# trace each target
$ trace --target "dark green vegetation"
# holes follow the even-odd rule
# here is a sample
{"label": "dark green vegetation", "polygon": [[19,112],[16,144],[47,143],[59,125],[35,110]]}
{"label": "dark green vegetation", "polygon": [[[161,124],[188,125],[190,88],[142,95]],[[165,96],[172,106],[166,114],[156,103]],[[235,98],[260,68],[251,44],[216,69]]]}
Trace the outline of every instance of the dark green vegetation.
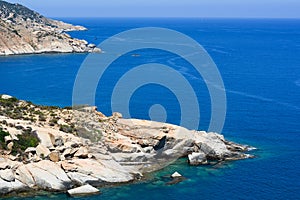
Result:
{"label": "dark green vegetation", "polygon": [[[21,129],[22,130],[22,134],[17,136],[18,138],[18,140],[14,140],[13,143],[12,150],[11,148],[11,153],[14,155],[19,154],[23,154],[25,150],[29,147],[36,147],[39,143],[39,139],[34,131],[32,131],[30,127],[25,128],[21,126],[16,126],[17,129]],[[5,137],[10,135],[9,133],[0,128],[0,149],[3,150],[9,150],[7,147],[7,143],[11,142],[12,141],[5,142]]]}
{"label": "dark green vegetation", "polygon": [[3,106],[7,107],[11,107],[15,106],[15,105],[18,101],[18,99],[14,97],[9,99],[4,99],[0,98],[0,105]]}
{"label": "dark green vegetation", "polygon": [[4,129],[0,128],[0,149],[6,149],[5,138],[4,140],[5,136],[9,136],[9,133],[2,130]]}
{"label": "dark green vegetation", "polygon": [[30,102],[20,101],[16,98],[12,98],[8,99],[4,99],[0,98],[0,114],[1,116],[5,116],[13,119],[28,120],[32,122],[36,122],[38,121],[43,122],[47,122],[47,117],[49,114],[50,118],[49,121],[49,125],[53,126],[57,125],[57,121],[60,119],[55,115],[58,115],[54,112],[62,110],[58,107],[54,106],[41,106],[35,105]]}
{"label": "dark green vegetation", "polygon": [[33,108],[30,108],[32,104],[29,102],[24,103],[24,105],[20,105],[20,103],[15,97],[8,99],[4,99],[0,98],[0,107],[1,107],[0,111],[0,115],[8,117],[14,119],[19,119],[35,121],[32,117],[26,115],[28,114],[27,112],[33,111]]}
{"label": "dark green vegetation", "polygon": [[[52,25],[51,22],[41,15],[19,4],[13,4],[3,1],[0,0],[0,10],[3,12],[0,12],[0,14],[1,18],[5,18],[9,17],[13,10],[14,15],[13,17],[20,16],[25,20],[27,20],[27,18],[31,20],[39,23],[48,25]],[[12,19],[14,18],[10,18]]]}
{"label": "dark green vegetation", "polygon": [[77,127],[76,130],[76,135],[83,138],[88,139],[93,142],[98,142],[102,137],[102,132],[101,130],[97,130],[89,131],[85,128],[81,127]]}
{"label": "dark green vegetation", "polygon": [[69,125],[60,125],[60,126],[59,130],[67,133],[72,133],[76,131],[75,127],[72,123],[69,127]]}
{"label": "dark green vegetation", "polygon": [[19,135],[18,138],[20,140],[15,140],[14,143],[13,148],[11,153],[14,155],[19,154],[17,153],[21,154],[29,147],[36,147],[39,143],[39,138],[38,138],[36,133],[35,132],[30,129],[32,128],[27,128],[22,130],[22,135]]}
{"label": "dark green vegetation", "polygon": [[[34,124],[40,126],[50,126],[61,131],[66,133],[70,133],[90,140],[96,142],[100,140],[102,136],[102,132],[100,130],[96,130],[92,127],[86,127],[87,123],[83,121],[79,123],[77,121],[75,126],[74,118],[73,114],[75,109],[79,111],[85,112],[84,108],[88,105],[80,105],[72,107],[60,108],[56,106],[44,106],[36,105],[30,102],[23,101],[16,98],[3,99],[0,94],[0,116],[4,116],[16,120],[24,120],[29,121]],[[38,139],[34,133],[30,130],[17,124],[8,123],[6,120],[0,120],[0,125],[6,127],[10,127],[22,130],[23,134],[19,136],[19,141],[14,141],[14,145],[12,150],[14,154],[19,153],[23,151],[28,147],[35,147],[38,143]],[[2,145],[2,149],[8,145],[3,143]]]}

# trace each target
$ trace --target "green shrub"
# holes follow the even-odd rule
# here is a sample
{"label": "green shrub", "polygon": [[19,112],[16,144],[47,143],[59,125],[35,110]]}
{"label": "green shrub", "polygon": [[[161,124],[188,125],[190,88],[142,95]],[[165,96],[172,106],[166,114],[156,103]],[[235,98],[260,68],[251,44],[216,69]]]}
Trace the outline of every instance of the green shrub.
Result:
{"label": "green shrub", "polygon": [[75,130],[76,129],[72,126],[66,125],[60,125],[60,126],[59,130],[67,133],[73,133]]}
{"label": "green shrub", "polygon": [[54,118],[52,119],[48,122],[55,124],[57,124],[58,120],[59,119]]}
{"label": "green shrub", "polygon": [[96,142],[100,141],[102,136],[102,132],[99,130],[89,131],[86,129],[82,127],[77,127],[76,130],[77,136],[87,139],[88,139],[92,142]]}
{"label": "green shrub", "polygon": [[46,121],[46,117],[43,115],[39,115],[39,121]]}
{"label": "green shrub", "polygon": [[2,127],[1,129],[0,127],[0,149],[6,149],[5,138],[4,140],[5,136],[9,136],[10,134],[7,132],[3,131]]}
{"label": "green shrub", "polygon": [[17,99],[13,97],[13,98],[8,99],[4,99],[0,98],[0,105],[6,107],[10,107],[10,108],[15,106],[18,101],[18,99]]}
{"label": "green shrub", "polygon": [[39,143],[39,139],[36,134],[37,133],[26,131],[24,131],[23,134],[18,136],[18,138],[19,140],[14,141],[13,149],[12,150],[12,154],[15,155],[19,153],[21,154],[29,147],[36,147]]}

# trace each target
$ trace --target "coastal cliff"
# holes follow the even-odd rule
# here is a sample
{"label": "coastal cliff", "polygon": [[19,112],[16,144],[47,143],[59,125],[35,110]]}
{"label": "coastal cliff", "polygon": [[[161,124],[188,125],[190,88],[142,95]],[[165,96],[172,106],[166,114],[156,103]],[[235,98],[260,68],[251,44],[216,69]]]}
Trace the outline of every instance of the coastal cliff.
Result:
{"label": "coastal cliff", "polygon": [[[40,106],[5,95],[0,95],[0,196],[12,193],[33,190],[67,191],[71,194],[91,188],[91,194],[98,191],[91,186],[97,187],[109,184],[125,183],[141,179],[144,174],[158,170],[168,165],[181,157],[185,157],[190,165],[206,165],[219,163],[224,161],[250,158],[253,156],[247,153],[251,147],[227,141],[221,134],[191,130],[171,124],[135,119],[123,119],[121,113],[114,113],[109,118],[93,107],[79,106],[75,108],[62,108],[47,106]],[[180,176],[176,172],[174,176]]]}
{"label": "coastal cliff", "polygon": [[0,55],[30,54],[43,53],[60,53],[83,52],[98,52],[102,51],[93,44],[88,44],[87,41],[74,38],[67,34],[68,31],[82,31],[87,29],[81,26],[76,26],[59,21],[46,18],[38,13],[27,8],[19,4],[13,4],[0,0]]}

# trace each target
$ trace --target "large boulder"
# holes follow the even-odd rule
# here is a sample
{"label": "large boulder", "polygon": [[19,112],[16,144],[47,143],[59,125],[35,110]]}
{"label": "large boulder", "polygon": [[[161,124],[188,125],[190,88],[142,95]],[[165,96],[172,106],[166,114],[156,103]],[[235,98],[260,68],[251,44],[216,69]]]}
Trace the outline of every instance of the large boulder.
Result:
{"label": "large boulder", "polygon": [[14,173],[12,169],[7,169],[3,170],[0,170],[0,178],[1,178],[6,181],[11,182],[15,180],[15,178]]}
{"label": "large boulder", "polygon": [[207,163],[206,154],[202,152],[198,152],[198,153],[193,152],[193,153],[188,155],[188,160],[190,165],[196,165],[205,164]]}
{"label": "large boulder", "polygon": [[219,159],[223,157],[224,155],[228,155],[230,152],[227,148],[226,144],[224,142],[220,137],[219,134],[213,133],[205,133],[201,132],[201,135],[197,137],[195,143],[199,150],[204,153],[209,157],[215,159]]}
{"label": "large boulder", "polygon": [[18,180],[12,181],[14,182],[10,182],[4,181],[4,180],[0,178],[0,195],[4,195],[9,193],[12,192],[24,191],[28,189],[28,187],[24,184]]}
{"label": "large boulder", "polygon": [[60,168],[60,166],[52,162],[47,160],[44,160],[37,163],[32,163],[19,167],[16,172],[16,178],[25,184],[32,188],[36,187],[41,189],[59,191],[65,190],[70,188],[72,184],[71,185],[71,181],[64,171]]}
{"label": "large boulder", "polygon": [[127,172],[123,169],[122,171],[122,165],[117,165],[120,167],[118,168],[114,168],[111,164],[100,161],[93,160],[89,159],[73,159],[73,162],[76,167],[78,172],[83,174],[92,176],[98,179],[103,182],[115,183],[122,182],[128,182],[134,179],[134,177],[131,173]]}
{"label": "large boulder", "polygon": [[174,172],[171,176],[171,178],[175,178],[182,177],[182,175],[177,172]]}
{"label": "large boulder", "polygon": [[73,182],[77,184],[78,185],[82,185],[89,184],[95,186],[96,186],[100,185],[101,181],[100,179],[99,181],[99,179],[89,175],[78,172],[68,172],[67,174],[68,176],[72,181]]}
{"label": "large boulder", "polygon": [[45,146],[41,144],[39,144],[36,148],[36,154],[40,157],[42,158],[45,157],[49,156],[50,152],[51,153],[49,149]]}
{"label": "large boulder", "polygon": [[83,158],[87,158],[89,153],[88,149],[86,148],[88,147],[80,147],[76,153],[73,155],[76,157]]}
{"label": "large boulder", "polygon": [[55,151],[51,152],[49,155],[49,159],[53,162],[59,162],[60,160],[60,156],[59,152]]}
{"label": "large boulder", "polygon": [[88,185],[86,185],[76,188],[68,190],[67,193],[71,196],[75,196],[90,195],[97,194],[101,192],[96,188],[92,186],[87,184]]}

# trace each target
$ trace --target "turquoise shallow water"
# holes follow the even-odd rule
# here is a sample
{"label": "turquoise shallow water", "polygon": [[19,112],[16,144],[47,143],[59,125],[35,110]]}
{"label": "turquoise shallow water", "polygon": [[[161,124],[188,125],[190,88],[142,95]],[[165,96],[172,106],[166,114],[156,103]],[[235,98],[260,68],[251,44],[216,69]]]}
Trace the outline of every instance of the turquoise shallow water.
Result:
{"label": "turquoise shallow water", "polygon": [[[249,144],[258,148],[255,152],[256,159],[246,160],[227,163],[221,166],[189,167],[184,160],[180,160],[167,168],[154,174],[150,181],[110,188],[103,188],[100,196],[89,197],[86,199],[160,199],[164,198],[173,199],[299,199],[300,193],[300,158],[299,153],[300,145],[300,94],[299,90],[300,72],[300,20],[246,20],[194,19],[64,19],[70,22],[88,27],[90,31],[70,33],[72,35],[97,44],[116,33],[132,28],[151,26],[170,28],[186,34],[202,44],[214,60],[220,71],[226,88],[227,100],[227,113],[223,134],[229,139],[239,142]],[[64,106],[71,105],[72,89],[77,71],[87,54],[50,54],[46,55],[35,55],[4,57],[0,57],[0,93],[5,93],[40,104]],[[157,62],[169,65],[184,75],[193,87],[197,94],[201,108],[201,121],[198,129],[207,130],[210,117],[210,98],[202,78],[197,78],[195,70],[183,59],[179,59],[175,62],[171,62],[176,56],[170,53],[152,49],[137,51],[124,55],[111,65],[109,69],[102,78],[103,85],[99,86],[96,97],[96,103],[99,109],[107,115],[111,114],[110,101],[112,90],[117,80],[127,71],[140,64],[151,62]],[[133,117],[149,119],[148,112],[150,106],[157,103],[163,104],[168,112],[167,122],[176,124],[180,123],[180,108],[176,99],[167,89],[156,85],[148,85],[139,89],[132,97],[130,104]],[[164,175],[177,171],[188,179],[177,185],[165,186],[166,179]],[[39,199],[65,199],[66,195],[51,194],[51,195],[33,197]],[[132,57],[132,53],[138,53],[140,57]]]}

